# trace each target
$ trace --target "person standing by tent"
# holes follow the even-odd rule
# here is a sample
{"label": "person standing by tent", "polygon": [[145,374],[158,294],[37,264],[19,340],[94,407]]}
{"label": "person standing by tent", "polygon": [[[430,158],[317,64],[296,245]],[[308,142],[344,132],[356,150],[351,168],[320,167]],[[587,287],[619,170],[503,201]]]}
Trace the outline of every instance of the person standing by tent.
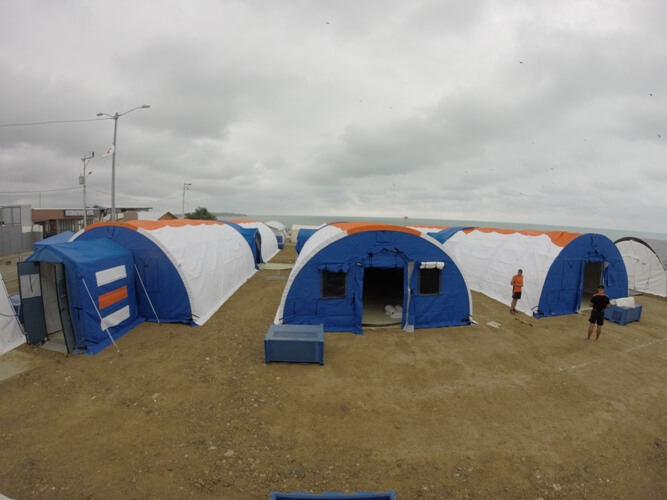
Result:
{"label": "person standing by tent", "polygon": [[523,282],[523,273],[522,269],[518,269],[517,274],[513,276],[510,283],[512,287],[512,299],[510,311],[512,314],[516,313],[516,305],[522,294]]}
{"label": "person standing by tent", "polygon": [[590,340],[595,323],[597,323],[596,342],[599,339],[604,321],[604,317],[605,309],[610,306],[610,299],[604,292],[604,286],[600,285],[597,290],[597,293],[592,296],[590,303],[592,309],[589,321],[587,340]]}

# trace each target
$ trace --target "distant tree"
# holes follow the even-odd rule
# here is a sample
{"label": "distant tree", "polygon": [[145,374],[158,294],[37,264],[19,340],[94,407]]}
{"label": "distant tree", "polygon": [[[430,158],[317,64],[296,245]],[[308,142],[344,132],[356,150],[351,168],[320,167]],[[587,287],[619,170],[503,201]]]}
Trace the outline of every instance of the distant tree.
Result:
{"label": "distant tree", "polygon": [[207,208],[203,207],[197,207],[195,211],[191,213],[186,213],[185,216],[186,219],[201,220],[216,220],[216,215],[209,212]]}

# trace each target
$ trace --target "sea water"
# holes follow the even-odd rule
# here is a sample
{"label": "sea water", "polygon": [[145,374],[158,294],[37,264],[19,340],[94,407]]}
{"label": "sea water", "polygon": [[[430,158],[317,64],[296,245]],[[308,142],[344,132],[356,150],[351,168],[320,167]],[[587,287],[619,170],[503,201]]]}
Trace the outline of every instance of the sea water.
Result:
{"label": "sea water", "polygon": [[397,225],[418,226],[481,227],[491,227],[503,229],[549,231],[563,231],[575,233],[593,233],[605,235],[613,241],[624,237],[649,238],[663,240],[667,240],[667,235],[663,234],[624,230],[567,226],[510,223],[483,221],[471,221],[440,219],[433,219],[402,217],[371,217],[308,215],[247,215],[248,218],[266,222],[272,220],[280,222],[289,230],[293,225],[318,226],[322,224],[334,222],[351,222],[358,221],[373,222]]}

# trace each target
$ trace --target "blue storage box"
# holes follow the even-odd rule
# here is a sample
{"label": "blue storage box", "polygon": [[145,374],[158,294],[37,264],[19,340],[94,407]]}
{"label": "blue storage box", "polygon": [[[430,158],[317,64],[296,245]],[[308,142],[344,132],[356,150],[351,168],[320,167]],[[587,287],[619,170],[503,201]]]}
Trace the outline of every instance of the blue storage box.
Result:
{"label": "blue storage box", "polygon": [[319,494],[303,493],[296,492],[294,493],[286,493],[270,492],[270,500],[348,500],[394,500],[396,499],[394,490],[389,491],[380,493],[368,492],[359,492],[351,494],[348,494],[332,492]]}
{"label": "blue storage box", "polygon": [[614,305],[610,305],[609,308],[605,309],[605,319],[606,319],[619,324],[624,325],[629,322],[639,321],[641,316],[642,306],[637,306],[633,308],[622,308]]}
{"label": "blue storage box", "polygon": [[324,336],[323,325],[281,325],[273,324],[269,329],[264,342],[266,364],[273,361],[282,362],[309,363],[318,363],[323,366]]}
{"label": "blue storage box", "polygon": [[278,245],[278,249],[283,249],[284,247],[284,242],[283,237],[282,235],[278,235],[276,236]]}

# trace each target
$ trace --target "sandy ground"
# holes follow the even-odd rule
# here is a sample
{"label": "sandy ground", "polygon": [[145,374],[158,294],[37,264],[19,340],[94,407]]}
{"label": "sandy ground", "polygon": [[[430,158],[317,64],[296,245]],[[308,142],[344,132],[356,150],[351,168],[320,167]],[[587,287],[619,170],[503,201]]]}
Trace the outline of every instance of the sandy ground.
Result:
{"label": "sandy ground", "polygon": [[[667,302],[647,295],[636,298],[643,307],[641,321],[622,325],[606,322],[600,343],[584,341],[588,318],[580,315],[535,320],[523,315],[517,321],[504,306],[475,292],[473,296],[476,326],[404,332],[395,327],[367,329],[364,334],[325,333],[325,365],[264,363],[263,340],[277,308],[288,271],[263,270],[241,288],[202,328],[144,323],[118,341],[122,356],[112,346],[96,356],[70,356],[27,345],[16,350],[34,360],[33,368],[0,382],[0,493],[16,499],[40,498],[59,499],[173,498],[268,499],[270,491],[395,491],[398,499],[493,498],[592,498],[667,499]],[[273,262],[294,261],[294,247],[287,246]],[[0,267],[9,288],[12,282],[11,266]],[[502,325],[497,329],[487,325],[490,320]]]}

